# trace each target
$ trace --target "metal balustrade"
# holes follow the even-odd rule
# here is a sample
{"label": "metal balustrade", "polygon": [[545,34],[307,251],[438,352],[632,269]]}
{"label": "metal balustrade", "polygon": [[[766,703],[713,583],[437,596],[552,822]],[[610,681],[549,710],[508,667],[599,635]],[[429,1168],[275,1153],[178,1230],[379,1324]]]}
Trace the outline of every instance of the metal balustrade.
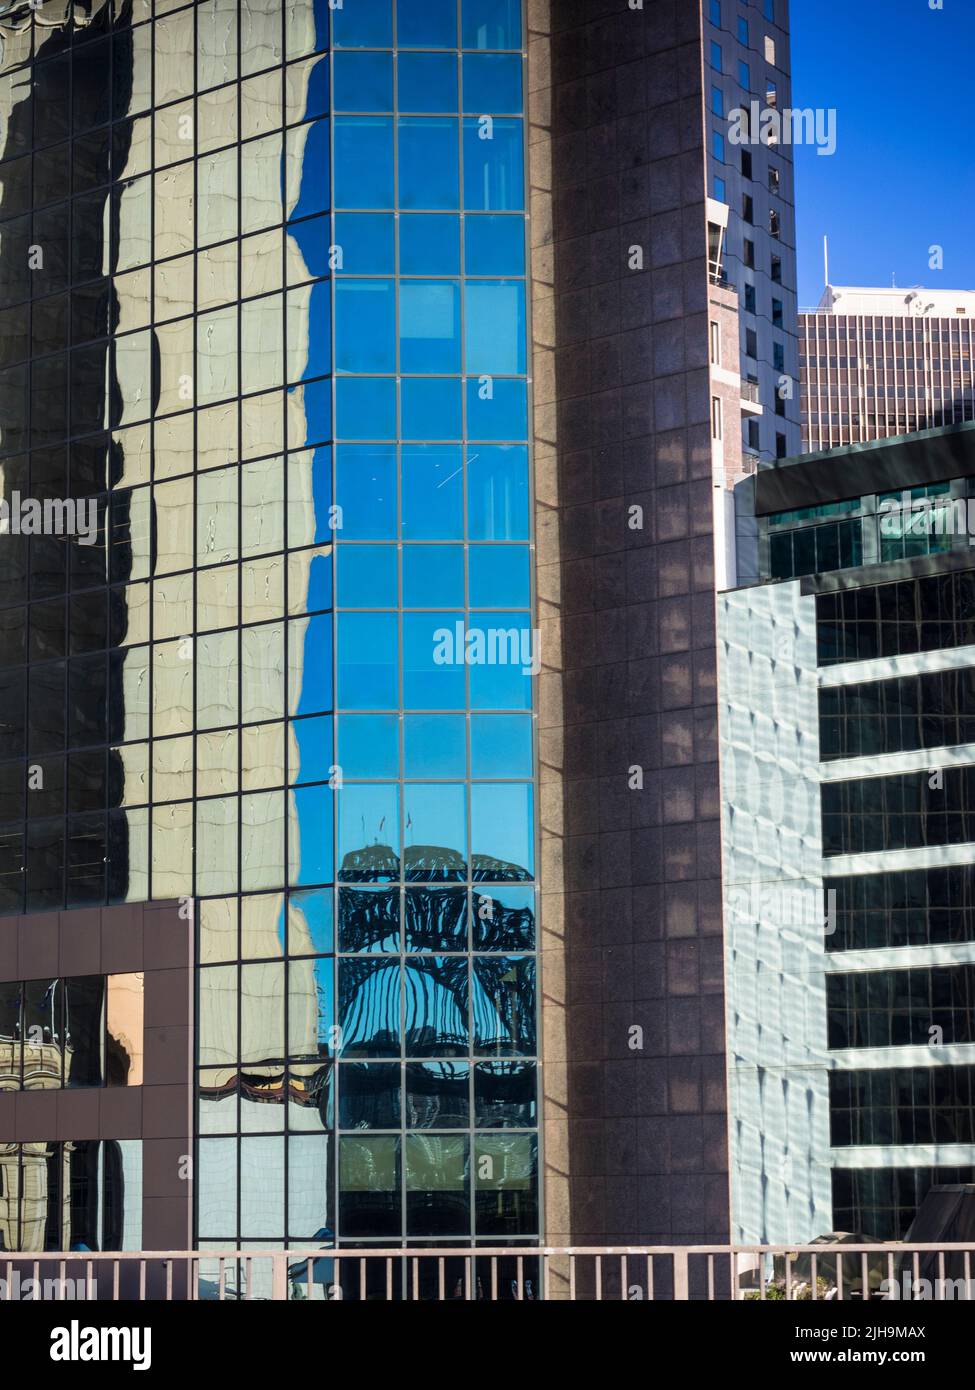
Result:
{"label": "metal balustrade", "polygon": [[489,1301],[779,1301],[885,1299],[940,1300],[971,1299],[974,1244],[821,1244],[792,1246],[576,1247],[526,1246],[194,1251],[5,1253],[0,1259],[0,1301]]}

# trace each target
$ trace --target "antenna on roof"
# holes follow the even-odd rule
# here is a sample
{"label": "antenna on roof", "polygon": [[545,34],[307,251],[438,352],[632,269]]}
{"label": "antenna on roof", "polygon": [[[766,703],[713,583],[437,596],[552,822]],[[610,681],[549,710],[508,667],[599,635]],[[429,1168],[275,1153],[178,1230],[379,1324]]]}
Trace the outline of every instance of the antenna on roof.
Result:
{"label": "antenna on roof", "polygon": [[823,241],[824,261],[824,284],[827,289],[829,286],[829,273],[828,250],[828,235],[824,235]]}

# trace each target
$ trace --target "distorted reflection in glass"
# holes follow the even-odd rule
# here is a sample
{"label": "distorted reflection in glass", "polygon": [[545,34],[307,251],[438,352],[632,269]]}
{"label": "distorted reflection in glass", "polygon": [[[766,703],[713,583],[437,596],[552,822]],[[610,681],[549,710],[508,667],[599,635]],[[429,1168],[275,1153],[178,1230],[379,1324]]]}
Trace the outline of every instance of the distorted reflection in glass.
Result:
{"label": "distorted reflection in glass", "polygon": [[317,1132],[334,1127],[335,1121],[333,1098],[333,1068],[331,1063],[319,1064],[292,1064],[288,1070],[288,1092],[287,1123],[289,1131],[306,1131]]}
{"label": "distorted reflection in glass", "polygon": [[404,1108],[406,1124],[412,1128],[466,1128],[470,1126],[470,1065],[466,1062],[435,1061],[423,1063],[408,1063],[405,1069],[405,1095]]}
{"label": "distorted reflection in glass", "polygon": [[478,1135],[475,1140],[475,1229],[477,1235],[515,1235],[530,1234],[538,1231],[538,1142],[535,1134],[514,1134],[510,1135]]}
{"label": "distorted reflection in glass", "polygon": [[[140,973],[108,975],[107,980],[106,1023],[106,1051],[105,1078],[108,1085],[141,1086],[143,1082],[144,1042],[144,975]],[[69,1022],[71,1017],[69,992]]]}
{"label": "distorted reflection in glass", "polygon": [[408,888],[405,894],[404,949],[408,952],[465,952],[468,948],[468,896],[466,888]]}
{"label": "distorted reflection in glass", "polygon": [[338,1046],[339,1032],[335,1009],[334,966],[332,957],[291,960],[288,964],[288,1056],[296,1060],[316,1061],[334,1054]]}
{"label": "distorted reflection in glass", "polygon": [[399,888],[385,889],[361,889],[339,888],[338,949],[344,953],[385,953],[399,951],[400,911],[400,892]]}
{"label": "distorted reflection in glass", "polygon": [[475,1052],[501,1055],[535,1053],[535,960],[531,957],[503,956],[476,956],[473,961],[472,978],[472,1014]]}
{"label": "distorted reflection in glass", "polygon": [[451,1056],[463,1054],[468,1048],[468,960],[460,957],[417,957],[409,957],[404,963],[404,1035],[408,1056]]}
{"label": "distorted reflection in glass", "polygon": [[285,1119],[285,1069],[282,1063],[271,1067],[245,1066],[240,1072],[240,1128],[242,1132],[280,1131],[284,1129]]}
{"label": "distorted reflection in glass", "polygon": [[472,925],[474,949],[480,951],[501,951],[534,950],[536,946],[535,921],[535,892],[531,887],[486,885],[475,890],[472,896]]}
{"label": "distorted reflection in glass", "polygon": [[470,1225],[470,1182],[469,1141],[467,1136],[443,1136],[407,1134],[404,1140],[404,1159],[406,1190],[406,1229],[408,1235],[468,1234]]}
{"label": "distorted reflection in glass", "polygon": [[340,959],[338,963],[339,997],[339,1025],[343,1056],[399,1056],[401,1031],[400,962],[362,957]]}
{"label": "distorted reflection in glass", "polygon": [[339,1126],[344,1129],[376,1128],[381,1129],[398,1129],[401,1124],[401,1069],[398,1063],[371,1063],[367,1064],[345,1063],[339,1067]]}
{"label": "distorted reflection in glass", "polygon": [[537,1087],[536,1064],[532,1062],[491,1061],[478,1063],[474,1070],[475,1123],[478,1128],[531,1128],[537,1124]]}
{"label": "distorted reflection in glass", "polygon": [[399,1236],[401,1231],[400,1192],[401,1141],[399,1137],[378,1135],[372,1136],[345,1135],[339,1138],[339,1229],[348,1237]]}

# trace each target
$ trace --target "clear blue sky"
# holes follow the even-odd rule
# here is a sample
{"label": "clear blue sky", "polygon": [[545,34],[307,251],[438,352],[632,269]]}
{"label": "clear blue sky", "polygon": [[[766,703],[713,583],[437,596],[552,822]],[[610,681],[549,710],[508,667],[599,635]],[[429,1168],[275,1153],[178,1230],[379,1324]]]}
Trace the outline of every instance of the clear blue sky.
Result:
{"label": "clear blue sky", "polygon": [[[894,273],[897,285],[975,290],[975,153],[972,55],[975,50],[975,0],[943,0],[943,10],[931,10],[928,0],[791,0],[792,106],[836,108],[837,150],[832,156],[819,156],[811,146],[795,148],[799,305],[816,305],[823,288],[823,235],[829,235],[831,281],[837,284],[890,285]],[[929,269],[929,246],[944,247],[944,269]]]}

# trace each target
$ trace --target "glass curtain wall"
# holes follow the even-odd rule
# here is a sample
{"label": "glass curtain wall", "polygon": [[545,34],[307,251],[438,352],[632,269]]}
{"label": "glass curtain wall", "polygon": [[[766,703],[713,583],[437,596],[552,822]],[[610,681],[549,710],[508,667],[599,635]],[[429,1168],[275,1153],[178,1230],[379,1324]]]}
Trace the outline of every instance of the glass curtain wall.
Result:
{"label": "glass curtain wall", "polygon": [[538,1233],[533,685],[539,659],[532,616],[522,24],[519,0],[324,0],[97,0],[14,7],[0,21],[0,489],[9,517],[0,547],[0,906],[7,913],[171,897],[195,901],[199,984],[198,1235],[202,1244],[526,1238]]}

